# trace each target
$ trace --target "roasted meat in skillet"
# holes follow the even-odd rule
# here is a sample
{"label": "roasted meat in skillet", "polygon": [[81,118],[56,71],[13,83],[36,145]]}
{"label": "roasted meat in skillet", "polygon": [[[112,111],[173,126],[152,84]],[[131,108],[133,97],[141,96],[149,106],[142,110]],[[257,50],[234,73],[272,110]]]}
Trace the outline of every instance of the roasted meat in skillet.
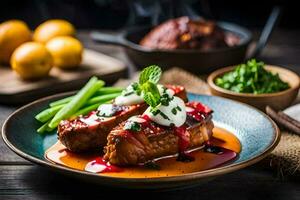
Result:
{"label": "roasted meat in skillet", "polygon": [[153,29],[140,41],[140,45],[150,48],[155,49],[190,49],[209,50],[215,48],[219,48],[223,47],[234,46],[238,41],[238,37],[231,34],[226,35],[224,31],[215,23],[211,21],[202,20],[202,19],[197,20],[193,20],[188,17],[180,17],[180,18],[168,20],[167,22],[161,24]]}
{"label": "roasted meat in skillet", "polygon": [[[107,118],[101,118],[97,117],[97,111],[92,112],[86,116],[81,116],[71,120],[64,120],[59,124],[58,129],[58,137],[62,144],[69,150],[73,152],[84,152],[102,149],[107,143],[107,136],[110,131],[116,126],[130,117],[136,115],[142,114],[148,107],[146,103],[143,103],[130,106],[120,106],[114,105],[117,112],[114,116]],[[179,86],[173,86],[167,85],[166,87],[173,90],[175,93],[175,95],[181,98],[185,101],[187,101],[186,93],[183,87]]]}
{"label": "roasted meat in skillet", "polygon": [[[105,152],[104,159],[112,164],[123,166],[141,164],[161,157],[168,156],[183,152],[187,150],[202,146],[207,141],[208,141],[212,134],[212,130],[214,126],[212,120],[211,110],[200,103],[196,102],[188,103],[185,106],[192,108],[193,112],[187,112],[187,118],[185,124],[179,128],[162,126],[147,120],[147,116],[139,116],[141,125],[139,131],[129,131],[125,128],[127,123],[130,123],[131,118],[113,129],[108,136],[108,143],[104,150]],[[195,111],[193,109],[198,107],[202,108]]]}

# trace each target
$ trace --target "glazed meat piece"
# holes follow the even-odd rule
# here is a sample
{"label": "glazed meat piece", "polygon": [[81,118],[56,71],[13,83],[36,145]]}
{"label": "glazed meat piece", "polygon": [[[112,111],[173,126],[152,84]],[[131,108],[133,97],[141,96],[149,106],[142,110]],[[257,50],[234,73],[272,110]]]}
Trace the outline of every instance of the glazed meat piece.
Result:
{"label": "glazed meat piece", "polygon": [[[211,110],[209,109],[199,111],[191,108],[192,111],[187,113],[187,119],[184,125],[178,128],[161,126],[151,121],[148,121],[146,116],[140,116],[141,130],[135,132],[124,129],[130,121],[131,117],[128,121],[122,123],[111,131],[108,137],[108,143],[104,150],[105,152],[104,159],[112,164],[123,166],[141,164],[161,157],[168,156],[201,146],[207,141],[208,141],[212,134],[212,130],[214,126],[212,120]],[[199,103],[188,103],[187,106],[190,107],[199,105]],[[204,106],[203,108],[208,108]]]}
{"label": "glazed meat piece", "polygon": [[155,49],[193,49],[208,50],[214,48],[216,48],[232,46],[238,43],[238,39],[237,36],[231,35],[226,35],[224,31],[213,22],[212,21],[198,20],[193,20],[187,17],[181,17],[176,19],[172,19],[158,26],[153,29],[140,41],[140,45],[150,48]]}
{"label": "glazed meat piece", "polygon": [[[110,131],[116,126],[130,117],[136,115],[142,114],[148,107],[145,103],[138,104],[130,106],[118,106],[113,104],[114,108],[116,111],[113,117],[97,117],[97,111],[92,111],[89,115],[85,116],[81,116],[71,120],[64,120],[59,124],[58,129],[58,138],[65,147],[69,150],[73,152],[84,152],[102,149],[107,143],[107,136]],[[185,101],[187,101],[186,93],[184,88],[180,86],[172,86],[168,85],[167,88],[172,89],[175,93],[175,95],[181,98]]]}
{"label": "glazed meat piece", "polygon": [[69,150],[73,152],[84,152],[96,150],[101,148],[106,145],[107,141],[107,136],[110,131],[116,126],[123,121],[134,115],[139,114],[144,111],[147,107],[145,103],[132,106],[120,106],[121,112],[116,116],[108,118],[99,118],[97,115],[97,111],[92,111],[89,115],[76,118],[72,120],[64,120],[59,124],[58,129],[58,137],[62,144]]}

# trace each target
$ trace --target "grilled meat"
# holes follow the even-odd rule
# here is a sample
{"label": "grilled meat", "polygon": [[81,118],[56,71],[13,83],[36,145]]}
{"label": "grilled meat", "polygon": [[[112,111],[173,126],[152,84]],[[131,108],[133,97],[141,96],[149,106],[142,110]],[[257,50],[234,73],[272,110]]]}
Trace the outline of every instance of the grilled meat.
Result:
{"label": "grilled meat", "polygon": [[[136,115],[142,114],[148,107],[146,103],[143,103],[130,106],[120,106],[114,105],[117,111],[115,116],[110,117],[106,118],[97,116],[97,111],[92,111],[89,115],[85,116],[81,116],[71,120],[64,120],[59,124],[58,129],[58,137],[62,144],[69,150],[73,152],[84,152],[102,149],[107,143],[107,136],[112,129],[116,126],[130,117]],[[176,96],[181,97],[185,102],[187,99],[186,93],[183,87],[179,86],[165,86],[168,88],[174,90]]]}
{"label": "grilled meat", "polygon": [[[135,165],[147,162],[157,158],[173,155],[177,153],[183,152],[186,150],[202,146],[206,140],[207,142],[212,134],[212,130],[214,126],[212,120],[211,109],[203,110],[201,111],[188,113],[186,122],[183,126],[178,128],[161,126],[151,121],[142,121],[141,130],[137,131],[129,131],[124,128],[127,122],[123,122],[117,127],[112,130],[108,136],[108,143],[104,150],[105,152],[104,159],[112,164],[123,166],[130,165]],[[189,102],[187,106],[192,106]]]}
{"label": "grilled meat", "polygon": [[150,48],[155,49],[194,49],[207,50],[215,48],[225,47],[232,46],[236,45],[239,41],[238,37],[234,35],[230,34],[226,35],[224,31],[213,22],[212,21],[198,20],[193,20],[187,17],[181,17],[176,19],[172,19],[156,27],[152,30],[140,41],[140,45]]}

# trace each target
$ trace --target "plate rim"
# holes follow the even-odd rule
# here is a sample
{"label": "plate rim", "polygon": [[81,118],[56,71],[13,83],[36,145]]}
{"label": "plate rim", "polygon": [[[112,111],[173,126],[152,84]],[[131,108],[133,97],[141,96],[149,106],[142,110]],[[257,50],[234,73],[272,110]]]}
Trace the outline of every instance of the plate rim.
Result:
{"label": "plate rim", "polygon": [[[2,133],[1,135],[4,142],[9,148],[11,150],[23,158],[41,166],[49,168],[57,171],[63,173],[69,173],[76,176],[79,175],[84,175],[93,178],[98,177],[100,181],[104,179],[107,181],[119,181],[119,183],[137,183],[142,182],[146,183],[171,182],[176,182],[189,181],[217,176],[233,172],[242,169],[258,162],[265,158],[278,144],[280,140],[281,136],[280,130],[274,121],[267,115],[261,111],[247,104],[229,99],[221,97],[210,95],[203,94],[189,93],[188,94],[199,96],[199,95],[217,98],[227,101],[230,101],[235,103],[240,104],[255,110],[261,114],[270,121],[274,131],[273,140],[266,149],[257,155],[250,159],[243,161],[239,163],[235,163],[202,171],[179,175],[166,177],[139,178],[114,177],[110,176],[101,174],[87,172],[80,170],[70,168],[46,161],[33,156],[28,154],[21,150],[17,147],[12,144],[7,137],[8,133],[7,128],[7,124],[20,112],[38,103],[55,98],[68,95],[74,94],[74,90],[69,92],[64,92],[41,98],[23,106],[18,109],[9,115],[4,122],[2,126]],[[129,185],[126,187],[130,187]]]}

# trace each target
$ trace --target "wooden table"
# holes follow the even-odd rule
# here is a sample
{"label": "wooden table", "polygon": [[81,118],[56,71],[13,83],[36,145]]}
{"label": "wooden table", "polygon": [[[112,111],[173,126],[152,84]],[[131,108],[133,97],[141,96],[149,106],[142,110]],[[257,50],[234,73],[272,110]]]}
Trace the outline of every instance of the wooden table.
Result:
{"label": "wooden table", "polygon": [[[154,199],[160,198],[163,199],[221,199],[219,198],[232,200],[239,199],[262,199],[266,200],[277,199],[300,200],[300,180],[286,178],[282,180],[273,172],[267,171],[254,166],[226,175],[219,177],[212,181],[204,184],[195,188],[178,191],[159,192],[135,191],[119,191],[79,181],[47,170],[41,167],[35,165],[21,158],[8,149],[0,138],[0,199],[73,199],[82,195],[91,198],[103,199],[107,197],[113,198],[122,195],[122,198],[137,198],[142,199],[146,197]],[[288,67],[300,74],[300,37],[299,39],[300,31],[290,31],[278,30],[273,36],[269,44],[262,53],[262,59],[271,64],[276,64]],[[84,42],[86,46],[103,52],[122,59],[126,60],[120,48],[92,44],[88,38],[86,32],[81,32],[79,36]],[[0,127],[2,125],[7,116],[17,108],[0,105]],[[130,66],[130,71],[135,70]]]}

